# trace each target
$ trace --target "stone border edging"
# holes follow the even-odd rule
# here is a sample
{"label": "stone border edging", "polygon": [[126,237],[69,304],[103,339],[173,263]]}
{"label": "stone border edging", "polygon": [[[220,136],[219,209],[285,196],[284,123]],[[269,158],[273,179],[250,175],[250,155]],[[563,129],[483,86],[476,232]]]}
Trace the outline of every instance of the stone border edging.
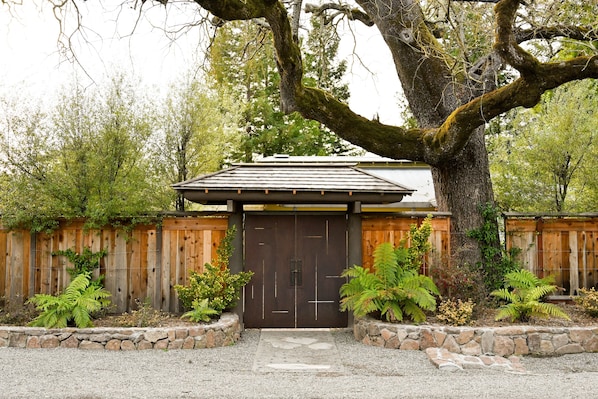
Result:
{"label": "stone border edging", "polygon": [[241,328],[238,315],[230,313],[222,314],[218,321],[210,324],[199,324],[195,326],[184,326],[157,328],[122,328],[104,327],[80,329],[74,328],[50,329],[27,327],[0,326],[0,347],[35,348],[73,348],[99,350],[113,350],[182,349],[194,349],[220,347],[234,344],[240,337]]}
{"label": "stone border edging", "polygon": [[518,325],[503,327],[463,327],[424,325],[408,325],[388,323],[369,318],[355,320],[353,328],[355,339],[367,345],[406,350],[425,350],[429,348],[442,348],[454,353],[473,356],[488,355],[494,355],[506,357],[513,355],[530,355],[551,356],[587,352],[598,352],[598,326],[586,327],[558,327],[526,326]]}

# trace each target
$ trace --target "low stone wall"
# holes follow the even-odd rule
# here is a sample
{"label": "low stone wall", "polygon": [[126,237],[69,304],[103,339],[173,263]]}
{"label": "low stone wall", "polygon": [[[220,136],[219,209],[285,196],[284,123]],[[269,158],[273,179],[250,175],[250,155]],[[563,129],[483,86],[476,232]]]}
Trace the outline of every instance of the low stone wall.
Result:
{"label": "low stone wall", "polygon": [[560,328],[535,326],[479,327],[461,327],[422,325],[419,326],[387,323],[368,318],[354,321],[354,334],[356,339],[367,345],[406,350],[425,350],[429,348],[442,348],[454,353],[473,356],[486,355],[496,355],[506,357],[513,355],[532,355],[549,356],[587,352],[598,352],[598,326],[586,327],[574,327]]}
{"label": "low stone wall", "polygon": [[49,329],[30,327],[22,327],[0,326],[0,347],[39,348],[73,348],[99,350],[136,350],[159,349],[194,349],[218,347],[232,345],[239,339],[241,330],[238,316],[234,314],[223,314],[219,321],[209,324],[200,324],[194,326],[159,328],[91,328],[79,329],[75,328]]}

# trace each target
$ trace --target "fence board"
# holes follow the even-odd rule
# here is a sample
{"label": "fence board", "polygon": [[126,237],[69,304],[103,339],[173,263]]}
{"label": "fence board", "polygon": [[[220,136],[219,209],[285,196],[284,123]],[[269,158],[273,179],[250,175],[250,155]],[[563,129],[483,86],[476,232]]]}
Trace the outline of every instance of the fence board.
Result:
{"label": "fence board", "polygon": [[8,232],[4,230],[0,230],[0,254],[4,254],[0,258],[0,297],[6,297],[9,290],[7,286],[7,275],[9,271],[7,259],[8,255],[7,240]]}

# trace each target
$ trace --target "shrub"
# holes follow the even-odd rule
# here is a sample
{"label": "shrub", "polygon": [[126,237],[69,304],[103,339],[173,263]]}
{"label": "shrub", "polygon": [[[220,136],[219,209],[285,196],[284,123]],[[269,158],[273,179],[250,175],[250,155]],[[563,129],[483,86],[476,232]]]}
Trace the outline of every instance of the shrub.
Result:
{"label": "shrub", "polygon": [[578,291],[579,295],[574,299],[576,303],[582,307],[586,313],[593,317],[598,317],[598,293],[593,286],[590,290],[585,289],[585,288]]}
{"label": "shrub", "polygon": [[510,318],[511,322],[518,320],[521,321],[529,321],[530,317],[538,317],[542,318],[557,317],[563,318],[569,320],[569,316],[556,305],[543,302],[544,298],[548,295],[557,291],[557,286],[552,284],[553,279],[549,277],[541,279],[529,271],[524,269],[505,274],[505,287],[494,291],[490,295],[509,302],[500,307],[495,320],[501,320]]}
{"label": "shrub", "polygon": [[351,310],[357,318],[377,312],[388,321],[401,321],[407,314],[415,323],[424,322],[426,317],[423,310],[435,310],[436,304],[434,294],[438,294],[438,290],[431,278],[419,274],[422,259],[428,247],[423,241],[427,241],[430,230],[430,222],[427,218],[417,231],[419,234],[410,233],[412,249],[405,248],[405,242],[395,249],[390,243],[381,243],[374,252],[374,271],[358,266],[354,266],[344,271],[342,276],[351,278],[348,282],[342,285],[340,289],[341,301],[341,310]]}
{"label": "shrub", "polygon": [[78,328],[92,327],[91,314],[100,310],[110,304],[109,298],[111,294],[106,290],[96,285],[92,284],[90,273],[83,273],[74,278],[62,294],[55,296],[44,294],[37,294],[27,302],[34,304],[41,314],[30,323],[31,326],[50,328],[63,328],[67,326],[69,322],[73,321]]}
{"label": "shrub", "polygon": [[441,297],[455,299],[460,299],[464,301],[471,299],[475,302],[482,303],[486,298],[487,293],[484,287],[483,277],[478,269],[467,264],[460,264],[455,260],[451,262],[435,262],[434,266],[430,268],[430,276],[433,280],[438,288]]}
{"label": "shrub", "polygon": [[228,230],[218,249],[218,255],[213,265],[208,263],[204,264],[204,271],[201,273],[190,271],[189,286],[176,285],[175,289],[184,308],[189,310],[194,308],[193,303],[197,300],[199,304],[204,299],[208,299],[208,307],[215,310],[219,314],[226,310],[233,308],[239,298],[240,289],[248,283],[253,275],[253,272],[242,272],[235,274],[231,274],[228,265],[230,257],[232,253],[232,240],[236,230],[233,228]]}
{"label": "shrub", "polygon": [[471,321],[475,304],[472,300],[463,301],[460,299],[447,299],[441,301],[437,311],[437,318],[445,323],[456,326],[468,325]]}
{"label": "shrub", "polygon": [[164,318],[169,317],[161,311],[153,308],[150,298],[145,298],[142,302],[138,297],[135,301],[137,308],[129,313],[124,313],[114,318],[113,322],[115,326],[128,327],[155,327],[160,325]]}

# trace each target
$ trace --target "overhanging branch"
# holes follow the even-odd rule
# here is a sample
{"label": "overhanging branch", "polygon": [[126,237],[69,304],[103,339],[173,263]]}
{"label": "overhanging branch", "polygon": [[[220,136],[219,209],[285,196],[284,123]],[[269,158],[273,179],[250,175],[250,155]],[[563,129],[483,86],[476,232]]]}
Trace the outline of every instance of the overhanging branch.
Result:
{"label": "overhanging branch", "polygon": [[345,16],[350,20],[359,21],[366,25],[370,27],[374,25],[374,21],[365,13],[357,8],[353,8],[348,5],[344,4],[330,3],[325,3],[320,5],[306,4],[305,9],[305,13],[312,13],[315,15],[319,15],[324,14],[328,11],[333,10]]}

